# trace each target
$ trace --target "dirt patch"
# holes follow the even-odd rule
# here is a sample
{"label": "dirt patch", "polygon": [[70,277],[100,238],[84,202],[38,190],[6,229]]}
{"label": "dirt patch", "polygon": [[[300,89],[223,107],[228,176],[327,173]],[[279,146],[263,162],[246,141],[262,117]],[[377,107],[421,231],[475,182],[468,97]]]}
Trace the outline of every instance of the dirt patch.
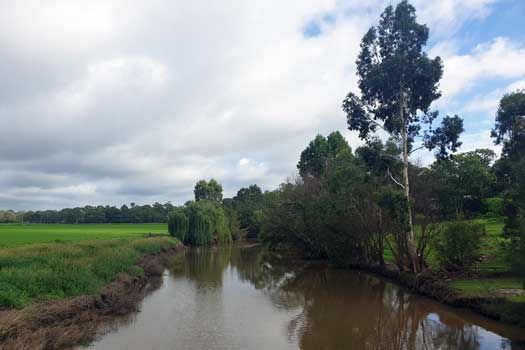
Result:
{"label": "dirt patch", "polygon": [[144,269],[145,274],[141,276],[131,276],[124,274],[119,275],[116,280],[104,287],[100,294],[75,297],[70,299],[50,301],[35,304],[20,310],[0,311],[0,349],[5,350],[40,350],[69,348],[79,344],[87,343],[93,340],[102,326],[117,317],[127,315],[138,310],[140,302],[143,298],[150,282],[159,285],[158,281],[164,270],[164,260],[180,251],[184,247],[177,247],[165,250],[160,253],[144,257],[138,264]]}

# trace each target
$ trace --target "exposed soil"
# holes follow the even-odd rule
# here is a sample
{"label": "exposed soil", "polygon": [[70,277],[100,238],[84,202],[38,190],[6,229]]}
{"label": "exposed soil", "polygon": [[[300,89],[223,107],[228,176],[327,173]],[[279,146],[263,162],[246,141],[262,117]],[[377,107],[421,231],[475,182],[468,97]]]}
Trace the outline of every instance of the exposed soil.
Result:
{"label": "exposed soil", "polygon": [[138,264],[145,272],[143,276],[130,276],[126,274],[121,274],[112,282],[103,288],[101,294],[81,296],[62,300],[56,300],[33,304],[21,310],[14,310],[0,311],[0,349],[5,350],[41,350],[69,348],[79,344],[88,343],[94,339],[104,324],[115,319],[115,317],[123,316],[138,311],[139,305],[150,286],[159,284],[159,277],[163,274],[166,259],[176,254],[184,247],[179,246],[142,258]]}

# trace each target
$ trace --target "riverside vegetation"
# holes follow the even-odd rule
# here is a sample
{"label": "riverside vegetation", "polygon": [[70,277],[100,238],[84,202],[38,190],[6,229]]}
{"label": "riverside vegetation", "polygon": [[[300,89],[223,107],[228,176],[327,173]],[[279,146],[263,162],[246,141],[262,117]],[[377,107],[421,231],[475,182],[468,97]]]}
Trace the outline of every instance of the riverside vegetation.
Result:
{"label": "riverside vegetation", "polygon": [[40,301],[48,299],[58,299],[99,292],[103,286],[115,279],[120,274],[127,274],[132,276],[141,275],[144,271],[136,265],[140,258],[148,254],[156,253],[176,245],[176,240],[168,237],[101,240],[94,241],[46,244],[38,244],[4,249],[0,250],[0,305],[4,308],[21,308],[34,301]]}

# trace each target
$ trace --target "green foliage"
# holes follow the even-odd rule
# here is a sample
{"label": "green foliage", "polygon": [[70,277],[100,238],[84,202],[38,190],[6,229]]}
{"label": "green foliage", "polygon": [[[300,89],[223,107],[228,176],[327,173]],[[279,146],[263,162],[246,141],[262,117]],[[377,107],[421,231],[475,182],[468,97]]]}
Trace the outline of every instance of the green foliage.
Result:
{"label": "green foliage", "polygon": [[448,156],[448,150],[455,153],[462,144],[459,140],[459,135],[464,131],[463,124],[463,120],[458,116],[456,115],[452,117],[446,115],[442,121],[440,127],[426,132],[424,138],[424,145],[428,150],[436,149],[435,154],[438,159],[446,159]]}
{"label": "green foliage", "polygon": [[56,224],[56,223],[71,224],[131,223],[157,223],[166,222],[167,214],[173,207],[172,203],[168,202],[164,204],[156,203],[152,205],[147,204],[141,206],[131,202],[130,206],[123,205],[119,208],[112,206],[90,206],[71,208],[65,208],[61,210],[47,210],[20,212],[16,213],[17,218],[16,222],[23,223]]}
{"label": "green foliage", "polygon": [[[361,51],[356,62],[359,79],[360,97],[350,92],[343,102],[343,109],[347,115],[348,129],[359,131],[361,138],[366,139],[380,127],[390,134],[396,136],[406,134],[405,142],[411,143],[420,132],[421,124],[429,124],[437,117],[437,113],[428,111],[431,103],[439,97],[438,84],[443,72],[441,57],[430,59],[422,49],[427,43],[429,32],[428,26],[417,24],[415,8],[406,1],[401,1],[395,8],[388,6],[382,14],[378,26],[370,28],[363,38],[361,44]],[[456,117],[445,117],[440,128],[427,131],[425,146],[430,149],[438,148],[440,155],[444,156],[448,148],[454,151],[459,146],[458,137],[463,128],[461,118]]]}
{"label": "green foliage", "polygon": [[212,243],[215,239],[219,242],[229,242],[233,239],[230,227],[230,222],[224,208],[216,202],[202,200],[195,202],[188,202],[185,207],[181,207],[177,208],[171,212],[169,217],[170,233],[181,239],[182,238],[183,243],[191,245],[206,245]]}
{"label": "green foliage", "polygon": [[525,90],[519,90],[505,95],[501,100],[496,117],[496,123],[491,136],[495,138],[495,143],[503,146],[501,159],[495,164],[496,172],[503,187],[504,199],[504,210],[506,217],[504,232],[505,236],[511,240],[508,249],[508,255],[511,260],[514,271],[525,279]]}
{"label": "green foliage", "polygon": [[274,248],[286,246],[296,248],[306,256],[312,258],[326,258],[338,265],[345,266],[352,264],[383,263],[383,238],[382,225],[389,221],[385,216],[381,224],[380,209],[375,202],[375,187],[366,181],[367,177],[365,172],[349,150],[344,150],[329,162],[320,178],[308,176],[281,185],[277,191],[268,193],[268,199],[263,216],[263,226],[260,238]]}
{"label": "green foliage", "polygon": [[370,139],[379,128],[398,140],[401,146],[403,163],[402,180],[396,180],[387,167],[386,172],[393,183],[403,188],[406,199],[406,217],[403,221],[407,223],[405,232],[396,232],[396,239],[398,243],[397,247],[399,259],[403,264],[400,268],[416,272],[422,269],[424,265],[421,260],[423,256],[416,245],[413,221],[412,202],[409,175],[409,156],[414,151],[413,144],[416,137],[420,136],[422,127],[427,125],[428,129],[424,134],[422,146],[430,150],[437,149],[438,158],[446,158],[449,151],[453,152],[460,146],[459,135],[463,130],[463,121],[457,116],[443,118],[440,128],[432,129],[432,123],[438,116],[438,112],[429,110],[431,103],[441,96],[438,85],[443,73],[442,60],[438,57],[431,60],[423,49],[429,37],[429,28],[416,22],[416,9],[405,0],[395,6],[388,6],[383,12],[377,26],[370,28],[361,40],[361,49],[356,63],[359,82],[360,95],[350,92],[343,101],[342,108],[346,114],[348,129],[359,132],[360,139]]}
{"label": "green foliage", "polygon": [[154,253],[176,244],[175,240],[167,237],[153,238],[89,241],[76,243],[46,244],[37,244],[23,247],[7,248],[0,251],[0,308],[20,308],[35,300],[61,298],[97,292],[120,273],[136,274],[142,271],[135,265],[143,254]]}
{"label": "green foliage", "polygon": [[488,197],[490,198],[485,198],[482,200],[483,208],[484,213],[489,216],[495,217],[499,217],[503,216],[504,212],[504,202],[503,198],[499,197]]}
{"label": "green foliage", "polygon": [[504,95],[500,102],[496,117],[496,122],[495,127],[492,132],[492,137],[495,138],[495,144],[503,144],[503,157],[513,159],[522,157],[525,146],[525,90],[520,90]]}
{"label": "green foliage", "polygon": [[495,156],[493,151],[484,149],[479,149],[474,151],[452,155],[449,159],[441,159],[432,164],[431,169],[431,174],[435,187],[434,189],[441,212],[444,217],[453,217],[470,216],[483,210],[483,199],[487,197],[491,192],[496,180],[490,167],[490,162]]}
{"label": "green foliage", "polygon": [[434,247],[441,265],[447,268],[462,268],[470,266],[479,259],[481,250],[481,240],[485,233],[485,226],[471,222],[456,221],[444,224],[435,240]]}
{"label": "green foliage", "polygon": [[223,195],[223,189],[221,185],[214,179],[210,179],[210,181],[202,180],[198,181],[194,189],[195,201],[199,201],[203,200],[208,201],[219,203],[222,201]]}
{"label": "green foliage", "polygon": [[247,230],[242,228],[241,228],[240,224],[236,210],[230,207],[225,206],[224,209],[225,214],[227,218],[228,222],[229,229],[231,234],[232,240],[239,240],[244,238],[247,234]]}
{"label": "green foliage", "polygon": [[326,138],[321,135],[317,135],[309,144],[306,149],[302,151],[297,167],[301,176],[303,177],[307,176],[320,177],[324,171],[329,161],[333,160],[338,154],[344,151],[350,151],[350,148],[347,142],[341,134],[337,131],[332,133]]}
{"label": "green foliage", "polygon": [[189,227],[189,220],[187,214],[185,210],[181,208],[176,208],[168,214],[168,230],[169,234],[177,238],[182,242],[184,242],[188,233]]}
{"label": "green foliage", "polygon": [[239,223],[241,228],[247,231],[247,236],[254,238],[258,236],[261,226],[261,214],[264,203],[264,196],[260,187],[254,184],[246,188],[241,188],[232,199],[228,206],[237,213]]}
{"label": "green foliage", "polygon": [[189,233],[186,242],[191,245],[205,245],[211,243],[213,239],[213,235],[211,218],[199,207],[197,207],[192,209],[190,216],[189,227]]}

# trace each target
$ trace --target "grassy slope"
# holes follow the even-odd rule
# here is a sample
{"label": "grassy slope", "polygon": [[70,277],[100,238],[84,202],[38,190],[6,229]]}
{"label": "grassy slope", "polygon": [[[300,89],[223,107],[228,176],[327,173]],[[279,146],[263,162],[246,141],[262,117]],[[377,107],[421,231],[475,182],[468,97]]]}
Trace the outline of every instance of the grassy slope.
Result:
{"label": "grassy slope", "polygon": [[140,234],[151,233],[158,234],[167,233],[167,224],[155,224],[71,224],[27,224],[23,225],[17,224],[0,224],[0,248],[5,247],[12,247],[26,244],[74,241],[121,238],[137,238]]}
{"label": "grassy slope", "polygon": [[169,237],[156,237],[154,238],[118,239],[76,242],[39,244],[0,249],[0,308],[20,308],[36,300],[54,299],[98,292],[106,284],[115,278],[119,273],[138,274],[143,272],[136,264],[143,255],[156,252],[176,244],[176,239]]}

